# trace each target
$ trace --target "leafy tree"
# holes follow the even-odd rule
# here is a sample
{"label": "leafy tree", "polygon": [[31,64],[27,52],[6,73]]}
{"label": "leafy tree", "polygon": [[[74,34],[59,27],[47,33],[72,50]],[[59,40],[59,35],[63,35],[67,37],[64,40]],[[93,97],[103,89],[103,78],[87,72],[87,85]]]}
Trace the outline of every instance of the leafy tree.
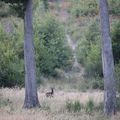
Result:
{"label": "leafy tree", "polygon": [[40,21],[36,21],[37,27],[36,25],[35,30],[36,36],[35,34],[36,42],[35,40],[36,45],[37,61],[37,67],[39,70],[39,72],[45,75],[52,75],[52,76],[56,75],[56,73],[55,69],[57,68],[61,69],[68,70],[71,68],[72,64],[72,55],[71,51],[68,46],[65,39],[65,32],[63,26],[51,15],[47,13],[44,18],[39,20]]}

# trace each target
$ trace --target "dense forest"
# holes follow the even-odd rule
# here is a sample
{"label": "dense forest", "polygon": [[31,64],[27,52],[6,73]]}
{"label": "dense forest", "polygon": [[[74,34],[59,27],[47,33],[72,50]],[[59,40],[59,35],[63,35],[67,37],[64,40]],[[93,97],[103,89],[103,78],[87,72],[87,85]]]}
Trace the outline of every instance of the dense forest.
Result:
{"label": "dense forest", "polygon": [[[18,114],[20,120],[30,120],[42,118],[46,120],[84,120],[107,120],[106,116],[104,116],[104,112],[108,116],[118,113],[116,116],[109,118],[112,120],[120,120],[120,52],[120,0],[25,0],[10,0],[1,0],[0,3],[0,113],[0,120],[13,119],[8,117],[12,114],[17,116],[12,117],[16,119]],[[23,108],[29,108],[38,107],[37,110],[25,111],[21,108],[18,108],[23,105]],[[52,92],[46,92],[51,88]],[[6,117],[2,117],[2,113],[4,113]],[[30,119],[29,114],[32,114]],[[19,116],[21,113],[23,117]],[[37,117],[34,117],[36,113]]]}

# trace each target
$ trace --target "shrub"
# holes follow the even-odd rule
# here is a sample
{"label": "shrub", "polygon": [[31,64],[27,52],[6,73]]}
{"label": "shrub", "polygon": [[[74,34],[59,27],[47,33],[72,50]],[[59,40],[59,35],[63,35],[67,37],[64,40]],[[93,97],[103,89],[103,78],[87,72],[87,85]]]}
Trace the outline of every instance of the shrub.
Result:
{"label": "shrub", "polygon": [[118,97],[117,100],[116,106],[118,111],[120,111],[120,97]]}
{"label": "shrub", "polygon": [[72,101],[68,100],[66,103],[66,108],[68,111],[69,112],[80,112],[82,108],[82,106],[80,102],[78,101]]}
{"label": "shrub", "polygon": [[48,10],[49,7],[48,0],[42,0],[44,7],[45,10]]}
{"label": "shrub", "polygon": [[102,67],[101,52],[101,47],[100,36],[100,32],[98,28],[98,22],[95,20],[93,20],[86,29],[87,29],[82,38],[79,42],[77,50],[77,54],[79,61],[85,68],[86,72],[86,76],[91,77],[103,76],[102,75]]}
{"label": "shrub", "polygon": [[90,100],[86,103],[86,107],[85,105],[86,112],[90,113],[93,112],[95,106],[93,100],[92,99],[88,99]]}
{"label": "shrub", "polygon": [[98,9],[97,0],[83,0],[85,1],[81,0],[75,0],[77,1],[71,0],[72,4],[72,6],[69,11],[71,12],[73,16],[77,17],[82,16],[92,15],[92,16],[97,14],[98,13]]}
{"label": "shrub", "polygon": [[[96,0],[75,0],[77,1],[71,0],[71,2],[72,6],[70,7],[68,11],[74,16],[76,17],[83,16],[89,16],[87,15],[92,16],[97,15],[99,12],[99,6],[98,2],[100,1]],[[109,0],[108,2],[109,6],[109,10],[110,14],[116,15],[120,15],[120,6],[119,8],[120,4],[120,1],[118,0]]]}
{"label": "shrub", "polygon": [[10,9],[9,6],[3,2],[0,1],[0,17],[3,18],[1,17],[5,17],[9,16],[10,12],[9,13]]}
{"label": "shrub", "polygon": [[101,78],[97,77],[99,78],[94,78],[88,81],[90,81],[90,88],[95,89],[99,89],[104,90],[104,82]]}
{"label": "shrub", "polygon": [[110,0],[108,1],[109,5],[109,10],[110,14],[119,15],[120,15],[120,1],[118,0]]}
{"label": "shrub", "polygon": [[120,21],[115,21],[115,23],[113,23],[112,28],[112,40],[113,54],[115,62],[116,65],[119,61],[120,59],[120,53],[119,55],[120,51]]}
{"label": "shrub", "polygon": [[115,68],[117,80],[117,88],[120,93],[120,53],[119,55],[120,51],[120,22],[118,21],[114,23],[113,22],[112,31],[112,41],[113,53],[115,64]]}
{"label": "shrub", "polygon": [[66,102],[66,108],[68,111],[69,112],[73,111],[72,110],[72,107],[73,103],[69,100],[67,101]]}
{"label": "shrub", "polygon": [[102,76],[102,64],[101,55],[100,48],[100,44],[97,43],[96,45],[94,44],[91,45],[91,48],[86,58],[86,62],[85,69],[86,67],[87,76],[96,76],[94,77],[98,76]]}
{"label": "shrub", "polygon": [[[0,24],[0,53],[1,57],[0,62],[0,87],[12,87],[16,85],[23,86],[24,82],[23,81],[23,75],[24,71],[23,66],[23,50],[22,46],[23,44],[21,40],[23,39],[22,36],[21,31],[19,31],[21,26],[20,22],[19,20],[17,24],[17,21],[14,19],[10,20],[4,20],[4,22]],[[9,28],[9,29],[6,28],[10,27]],[[19,28],[19,30],[16,29]],[[9,26],[8,24],[9,22]],[[4,25],[1,25],[2,24]]]}
{"label": "shrub", "polygon": [[115,69],[117,81],[117,89],[120,93],[120,61],[117,65],[116,63]]}
{"label": "shrub", "polygon": [[74,107],[74,112],[78,112],[81,111],[81,105],[79,101],[75,101],[73,105],[74,106],[73,109]]}
{"label": "shrub", "polygon": [[58,68],[66,70],[69,70],[71,68],[72,62],[72,55],[71,51],[66,42],[65,38],[65,34],[63,26],[50,14],[49,13],[42,18],[44,19],[40,19],[39,21],[36,21],[37,26],[35,26],[35,33],[36,33],[35,37],[36,51],[37,67],[39,70],[39,72],[45,75],[50,75],[55,76],[56,74],[55,69]]}

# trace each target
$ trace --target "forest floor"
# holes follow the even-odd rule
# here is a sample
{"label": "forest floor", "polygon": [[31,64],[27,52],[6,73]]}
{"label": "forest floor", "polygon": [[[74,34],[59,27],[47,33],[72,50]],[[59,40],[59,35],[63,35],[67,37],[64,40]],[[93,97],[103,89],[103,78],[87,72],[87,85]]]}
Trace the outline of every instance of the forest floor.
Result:
{"label": "forest floor", "polygon": [[[2,99],[0,101],[0,120],[106,120],[109,118],[104,117],[103,113],[99,111],[94,110],[93,112],[89,113],[85,112],[87,111],[82,110],[78,112],[69,112],[67,108],[66,107],[66,103],[69,101],[74,101],[76,100],[80,102],[81,104],[86,105],[87,101],[90,99],[92,99],[96,105],[102,102],[103,100],[103,92],[101,91],[96,91],[82,92],[76,91],[72,92],[61,90],[56,90],[53,98],[48,98],[45,96],[46,90],[40,89],[39,88],[38,94],[41,106],[41,108],[31,109],[30,110],[24,109],[22,108],[24,101],[24,89],[19,89],[17,88],[13,89],[9,89],[5,88],[7,89],[1,89],[0,91],[0,95]],[[111,117],[110,120],[120,120],[120,113],[116,114],[118,115]]]}

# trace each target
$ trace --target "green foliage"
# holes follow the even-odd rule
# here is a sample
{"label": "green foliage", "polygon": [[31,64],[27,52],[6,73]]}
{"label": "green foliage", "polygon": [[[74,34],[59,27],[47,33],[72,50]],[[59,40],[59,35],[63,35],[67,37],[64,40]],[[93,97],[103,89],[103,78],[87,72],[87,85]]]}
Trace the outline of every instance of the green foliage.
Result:
{"label": "green foliage", "polygon": [[115,68],[117,81],[117,89],[120,93],[120,59],[118,64],[116,64]]}
{"label": "green foliage", "polygon": [[101,76],[102,74],[102,66],[101,55],[100,48],[100,44],[96,44],[95,46],[94,44],[90,46],[92,47],[89,48],[91,48],[86,58],[86,63],[85,67],[86,67],[87,76]]}
{"label": "green foliage", "polygon": [[120,58],[120,53],[119,55],[120,51],[120,21],[118,21],[114,23],[112,29],[112,44],[113,50],[114,60],[116,64],[119,62]]}
{"label": "green foliage", "polygon": [[91,16],[98,14],[98,9],[97,0],[83,0],[85,1],[81,0],[75,0],[77,1],[71,0],[72,4],[72,6],[69,11],[70,11],[71,14],[76,17],[83,16],[91,15],[89,16],[93,15]]}
{"label": "green foliage", "polygon": [[87,31],[85,35],[87,41],[88,47],[88,52],[86,58],[86,63],[85,68],[86,66],[87,75],[89,76],[93,75],[94,76],[101,76],[102,74],[102,68],[101,53],[101,45],[100,38],[100,34],[98,26],[98,22],[96,20],[95,22],[93,21],[89,26]]}
{"label": "green foliage", "polygon": [[73,105],[74,106],[73,109],[74,107],[74,112],[78,112],[81,111],[82,106],[79,101],[75,101]]}
{"label": "green foliage", "polygon": [[120,110],[120,95],[117,99],[116,103],[116,107],[118,108],[116,108],[119,112]]}
{"label": "green foliage", "polygon": [[[63,26],[54,18],[51,15],[47,14],[48,15],[41,14],[39,18],[36,14],[34,15],[37,16],[34,20],[35,36],[34,35],[35,41],[36,54],[37,68],[37,72],[39,79],[41,74],[46,75],[50,75],[55,76],[57,75],[56,70],[56,68],[66,70],[70,70],[72,66],[72,55],[71,51],[66,42],[65,38],[65,34]],[[23,86],[24,84],[24,73],[23,64],[24,66],[23,53],[23,21],[17,18],[13,17],[1,20],[0,29],[0,53],[1,57],[0,62],[0,87],[4,87]]]}
{"label": "green foliage", "polygon": [[68,100],[67,102],[66,100],[66,108],[68,111],[69,112],[80,112],[82,108],[82,106],[80,102],[78,101],[72,101]]}
{"label": "green foliage", "polygon": [[[74,101],[70,100],[66,101],[66,105],[65,105],[68,112],[81,112],[81,110],[83,110],[87,113],[90,114],[94,112],[94,111],[99,112],[99,111],[103,111],[104,107],[104,103],[102,102],[101,102],[96,105],[95,104],[93,100],[91,99],[89,99],[85,105],[83,105],[78,101]],[[117,99],[117,107],[118,105],[117,109],[119,110],[120,102],[119,101],[120,99]]]}
{"label": "green foliage", "polygon": [[23,3],[25,1],[23,0],[2,0],[0,1],[4,1],[4,2],[13,4],[14,3]]}
{"label": "green foliage", "polygon": [[100,79],[102,78],[97,78],[97,76],[94,80],[94,77],[92,80],[88,80],[90,81],[89,85],[90,84],[89,86],[93,89],[99,89],[104,90],[104,81]]}
{"label": "green foliage", "polygon": [[93,112],[93,111],[95,107],[94,103],[92,99],[88,99],[90,100],[86,103],[86,107],[85,108],[87,113],[89,113]]}
{"label": "green foliage", "polygon": [[[71,2],[72,6],[70,7],[68,11],[74,16],[76,17],[83,16],[94,16],[98,14],[99,12],[99,3],[98,5],[99,0],[71,0]],[[119,15],[120,15],[120,0],[108,0],[109,8],[109,10],[110,14]]]}
{"label": "green foliage", "polygon": [[63,28],[61,24],[50,15],[48,14],[43,17],[44,18],[37,21],[35,28],[36,38],[35,36],[36,42],[35,41],[36,46],[37,66],[40,72],[41,73],[47,75],[56,75],[55,70],[56,68],[60,68],[65,70],[69,70],[71,67],[71,62],[72,56],[71,51],[67,45],[66,41],[65,40],[65,33]]}
{"label": "green foliage", "polygon": [[120,93],[120,53],[119,55],[120,51],[120,21],[117,21],[119,22],[115,22],[113,25],[112,30],[112,41],[113,53],[115,64],[115,68],[117,80],[117,88]]}
{"label": "green foliage", "polygon": [[45,10],[48,10],[49,7],[48,0],[42,0],[44,7]]}
{"label": "green foliage", "polygon": [[3,2],[0,1],[0,16],[1,18],[6,17],[10,15],[10,11],[9,13],[10,9],[9,6]]}
{"label": "green foliage", "polygon": [[[24,86],[23,85],[23,54],[23,50],[22,46],[21,37],[23,40],[21,32],[16,29],[21,26],[19,25],[21,24],[15,23],[17,21],[7,21],[5,22],[3,27],[0,23],[0,53],[1,57],[0,62],[0,87],[12,87],[16,85]],[[10,24],[7,24],[8,23]]]}
{"label": "green foliage", "polygon": [[120,15],[120,0],[110,0],[108,1],[109,5],[109,10],[110,14],[119,15]]}
{"label": "green foliage", "polygon": [[12,14],[19,16],[17,17],[23,17],[24,7],[24,5],[22,5],[26,2],[23,0],[0,0],[6,3],[9,3],[9,7],[10,5],[12,12],[11,10]]}
{"label": "green foliage", "polygon": [[[82,82],[81,83],[79,86],[80,91],[85,92],[89,89],[97,89],[104,90],[104,80],[103,82],[102,78],[98,77],[94,77],[90,78],[85,78],[87,79]],[[87,83],[87,84],[86,85],[86,83]]]}
{"label": "green foliage", "polygon": [[86,68],[86,75],[91,77],[94,76],[92,77],[102,76],[102,68],[101,53],[101,48],[100,37],[100,33],[98,27],[98,22],[96,21],[92,21],[92,24],[91,22],[83,36],[79,42],[77,50],[77,54],[79,62]]}

